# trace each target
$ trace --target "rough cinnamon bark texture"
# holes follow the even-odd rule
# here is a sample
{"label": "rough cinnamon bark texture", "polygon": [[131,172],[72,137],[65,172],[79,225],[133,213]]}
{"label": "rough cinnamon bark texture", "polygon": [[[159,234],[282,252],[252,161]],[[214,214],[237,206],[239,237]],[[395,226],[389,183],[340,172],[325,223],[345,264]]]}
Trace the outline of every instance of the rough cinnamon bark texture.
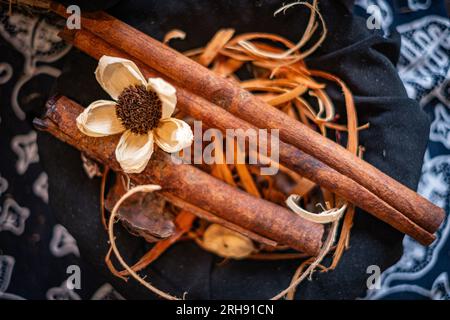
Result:
{"label": "rough cinnamon bark texture", "polygon": [[[344,198],[400,231],[409,235],[425,245],[429,244],[435,239],[433,235],[409,219],[400,212],[351,179],[296,148],[286,143],[280,142],[279,150],[280,162],[289,168]],[[249,129],[256,129],[256,127],[238,118],[221,108],[204,99],[199,97],[177,85],[177,107],[197,119],[201,120],[209,127],[216,128],[225,132],[226,129],[241,129],[245,131]],[[158,77],[162,75],[130,56],[87,31],[81,30],[74,32],[66,30],[60,35],[65,39],[84,52],[97,59],[104,55],[122,57],[134,61],[146,77]]]}
{"label": "rough cinnamon bark texture", "polygon": [[[322,225],[309,222],[286,209],[268,201],[254,197],[227,184],[190,165],[184,164],[178,165],[173,163],[169,154],[157,149],[154,153],[147,167],[142,173],[129,175],[132,181],[139,184],[145,184],[152,183],[161,185],[163,192],[171,195],[241,227],[249,230],[280,243],[315,256],[321,247],[324,229]],[[76,125],[76,117],[84,110],[81,106],[66,97],[58,97],[49,101],[47,105],[47,112],[43,119],[34,121],[37,127],[45,130],[90,156],[107,165],[115,171],[121,171],[120,167],[115,158],[115,148],[119,139],[119,135],[109,137],[97,138],[88,137],[80,132]]]}
{"label": "rough cinnamon bark texture", "polygon": [[[217,75],[211,71],[158,41],[115,18],[103,12],[99,12],[82,18],[81,26],[110,43],[114,43],[117,47],[135,57],[189,90],[201,96],[243,119],[261,128],[273,128],[280,129],[280,139],[304,151],[363,186],[429,232],[434,233],[444,219],[444,211],[416,193],[349,152],[344,148],[310,129],[301,123],[267,104],[232,82]],[[67,15],[64,7],[54,3],[51,9],[63,16]]]}

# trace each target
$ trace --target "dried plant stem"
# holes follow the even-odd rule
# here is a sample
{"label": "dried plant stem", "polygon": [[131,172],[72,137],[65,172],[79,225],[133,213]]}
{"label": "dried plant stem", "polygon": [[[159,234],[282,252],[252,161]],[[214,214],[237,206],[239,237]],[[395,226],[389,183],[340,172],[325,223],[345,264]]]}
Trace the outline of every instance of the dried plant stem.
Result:
{"label": "dried plant stem", "polygon": [[100,213],[102,225],[103,225],[105,230],[107,230],[107,226],[105,208],[105,202],[104,204],[105,196],[106,180],[108,176],[110,169],[108,166],[104,166],[104,170],[102,174],[101,184],[100,189]]}
{"label": "dried plant stem", "polygon": [[[258,49],[257,47],[248,41],[244,40],[238,41],[239,45],[255,56],[277,60],[287,60],[284,62],[279,64],[278,66],[291,65],[305,58],[311,54],[322,44],[326,37],[327,29],[323,18],[317,7],[317,0],[314,0],[313,4],[306,2],[295,2],[284,6],[275,12],[275,15],[282,11],[283,12],[292,7],[298,5],[303,5],[311,9],[311,15],[305,33],[301,40],[294,46],[282,53],[274,53]],[[316,29],[314,26],[315,16],[317,15],[321,22],[323,31],[318,41],[304,52],[300,54],[296,54],[301,47],[309,40]]]}
{"label": "dried plant stem", "polygon": [[[326,270],[334,270],[337,266],[345,250],[348,249],[350,241],[350,232],[353,225],[353,221],[355,214],[356,208],[354,204],[350,204],[344,218],[338,242],[334,251],[333,258],[331,265]],[[364,148],[359,146],[358,151],[358,155],[361,159],[363,156]]]}
{"label": "dried plant stem", "polygon": [[138,192],[153,192],[161,189],[161,187],[156,185],[140,185],[129,190],[118,200],[113,209],[110,216],[108,226],[108,234],[111,248],[120,264],[123,266],[132,277],[148,289],[163,298],[170,300],[179,300],[179,298],[166,293],[155,287],[141,277],[125,262],[118,249],[115,242],[114,231],[114,225],[117,212],[123,202],[129,197],[134,194]]}
{"label": "dried plant stem", "polygon": [[351,228],[353,224],[353,220],[355,213],[355,206],[350,204],[344,218],[340,236],[333,255],[333,259],[331,265],[326,270],[334,270],[337,266],[343,254],[343,253],[347,246],[348,240],[349,242]]}
{"label": "dried plant stem", "polygon": [[[338,230],[339,223],[344,212],[347,207],[346,203],[339,209],[324,210],[322,213],[316,214],[304,210],[293,201],[292,195],[286,202],[293,211],[301,215],[308,220],[314,221],[323,224],[331,222],[331,226],[326,239],[317,257],[313,257],[303,263],[296,272],[288,288],[287,288],[271,299],[273,300],[277,300],[289,293],[294,294],[296,288],[308,275],[312,275],[316,268],[331,250],[335,240]],[[311,259],[311,263],[305,272],[300,275],[301,271],[305,264]]]}
{"label": "dried plant stem", "polygon": [[[130,268],[136,272],[137,272],[149,266],[153,262],[157,259],[169,248],[175,243],[180,240],[181,237],[191,229],[193,221],[197,218],[195,215],[185,210],[182,210],[175,219],[175,223],[177,227],[177,229],[174,235],[167,239],[162,240],[156,243],[138,262]],[[125,276],[129,275],[126,269],[118,272],[121,276]]]}
{"label": "dried plant stem", "polygon": [[[291,281],[292,284],[296,279],[298,279],[303,272],[306,266],[310,265],[314,260],[314,258],[311,258],[306,260],[298,267]],[[295,287],[292,287],[288,294],[286,296],[286,300],[292,300],[295,298],[295,294],[298,286],[293,286]],[[325,272],[327,268],[320,264],[315,267],[321,269],[321,272]]]}
{"label": "dried plant stem", "polygon": [[312,70],[310,74],[329,80],[336,82],[340,86],[342,90],[344,95],[345,103],[347,114],[347,127],[348,135],[347,150],[356,155],[358,151],[358,140],[357,127],[358,129],[356,110],[354,103],[353,95],[345,83],[339,78],[333,75],[326,72],[316,70]]}
{"label": "dried plant stem", "polygon": [[332,224],[329,232],[322,248],[319,254],[309,266],[304,273],[301,274],[301,276],[291,282],[291,284],[285,289],[270,299],[273,300],[278,300],[282,298],[289,293],[292,289],[297,287],[306,277],[312,274],[316,268],[330,251],[332,247],[336,237],[338,229],[339,220],[335,220]]}

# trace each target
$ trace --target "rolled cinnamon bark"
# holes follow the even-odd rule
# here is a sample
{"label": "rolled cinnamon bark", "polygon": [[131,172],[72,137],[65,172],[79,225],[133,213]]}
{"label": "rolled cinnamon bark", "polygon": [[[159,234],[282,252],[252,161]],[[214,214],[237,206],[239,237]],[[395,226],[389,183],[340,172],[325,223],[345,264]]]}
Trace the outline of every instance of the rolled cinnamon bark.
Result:
{"label": "rolled cinnamon bark", "polygon": [[[169,155],[158,148],[153,154],[146,169],[141,174],[129,174],[131,180],[139,184],[153,183],[162,186],[162,191],[237,225],[280,243],[309,254],[316,255],[321,247],[324,229],[322,225],[310,222],[290,211],[271,202],[254,197],[217,179],[191,165],[174,163]],[[59,97],[48,101],[47,106],[47,111],[43,119],[38,119],[34,121],[38,128],[45,130],[65,142],[84,152],[89,156],[107,165],[115,171],[122,171],[115,157],[115,151],[120,135],[97,138],[86,136],[79,131],[76,124],[76,118],[84,110],[81,106],[66,97]]]}
{"label": "rolled cinnamon bark", "polygon": [[[280,139],[296,147],[353,180],[402,213],[412,221],[431,233],[435,232],[444,219],[444,211],[413,191],[351,153],[341,146],[326,138],[299,122],[254,96],[231,81],[221,77],[178,52],[121,21],[103,12],[98,12],[81,18],[82,28],[87,29],[99,37],[125,51],[194,93],[199,95],[230,112],[238,117],[250,122],[258,127],[280,129]],[[53,2],[51,6],[53,11],[63,16],[67,16],[64,6]]]}
{"label": "rolled cinnamon bark", "polygon": [[[351,179],[343,175],[309,155],[286,143],[280,142],[279,149],[280,162],[292,170],[349,201],[400,231],[409,235],[424,245],[428,245],[435,239],[434,235],[425,230],[406,217],[400,212]],[[180,87],[175,85],[177,92],[177,107],[181,110],[197,119],[201,119],[206,126],[219,129],[223,132],[227,129],[240,129],[244,131],[257,128],[247,122],[240,119],[227,112],[223,109],[203,99]],[[120,57],[132,60],[136,63],[145,77],[163,77],[163,76],[142,63],[87,31],[81,30],[74,31],[64,30],[60,36],[97,60],[103,55]],[[260,137],[263,144],[269,146],[270,138]]]}

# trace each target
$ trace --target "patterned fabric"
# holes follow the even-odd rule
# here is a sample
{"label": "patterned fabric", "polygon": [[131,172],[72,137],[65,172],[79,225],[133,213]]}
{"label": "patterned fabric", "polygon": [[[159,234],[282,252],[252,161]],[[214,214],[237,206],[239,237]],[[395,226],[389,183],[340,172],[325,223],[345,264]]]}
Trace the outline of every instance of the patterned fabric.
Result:
{"label": "patterned fabric", "polygon": [[[48,203],[47,175],[40,166],[36,140],[37,135],[27,116],[36,114],[32,108],[43,105],[54,82],[61,72],[59,61],[71,48],[56,36],[64,22],[50,16],[28,15],[24,12],[15,11],[10,17],[5,9],[0,9],[0,92],[0,299],[95,299],[122,298],[110,285],[101,281],[79,257],[79,251],[75,240],[64,227],[56,222]],[[82,275],[82,290],[69,290],[65,280],[70,276],[68,267],[73,265],[80,266]]]}
{"label": "patterned fabric", "polygon": [[[425,157],[418,192],[432,202],[450,212],[450,48],[450,21],[446,14],[443,1],[420,0],[398,1],[376,0],[359,0],[356,5],[365,10],[372,4],[378,5],[381,10],[382,21],[381,25],[387,37],[394,27],[400,34],[402,38],[401,54],[398,64],[398,71],[410,97],[417,100],[432,119],[429,143]],[[450,262],[449,256],[450,248],[450,222],[447,218],[437,234],[437,239],[430,247],[423,247],[409,237],[404,238],[404,254],[398,262],[383,273],[381,281],[381,289],[369,291],[366,299],[450,299],[450,284],[449,280]]]}

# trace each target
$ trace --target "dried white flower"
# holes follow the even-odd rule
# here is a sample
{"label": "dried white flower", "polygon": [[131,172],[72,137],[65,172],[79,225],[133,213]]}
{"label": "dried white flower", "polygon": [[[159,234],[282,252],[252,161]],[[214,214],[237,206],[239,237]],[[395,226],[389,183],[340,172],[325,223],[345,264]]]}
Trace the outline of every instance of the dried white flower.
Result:
{"label": "dried white flower", "polygon": [[154,150],[154,142],[163,150],[167,152],[177,152],[190,145],[193,139],[193,133],[188,124],[179,119],[171,118],[177,102],[176,89],[161,78],[150,78],[146,80],[135,64],[129,60],[115,57],[103,56],[100,60],[95,74],[98,82],[114,101],[104,100],[93,101],[77,118],[77,125],[80,131],[89,136],[96,137],[107,136],[122,133],[121,137],[116,149],[116,158],[125,173],[139,173],[144,170]]}

